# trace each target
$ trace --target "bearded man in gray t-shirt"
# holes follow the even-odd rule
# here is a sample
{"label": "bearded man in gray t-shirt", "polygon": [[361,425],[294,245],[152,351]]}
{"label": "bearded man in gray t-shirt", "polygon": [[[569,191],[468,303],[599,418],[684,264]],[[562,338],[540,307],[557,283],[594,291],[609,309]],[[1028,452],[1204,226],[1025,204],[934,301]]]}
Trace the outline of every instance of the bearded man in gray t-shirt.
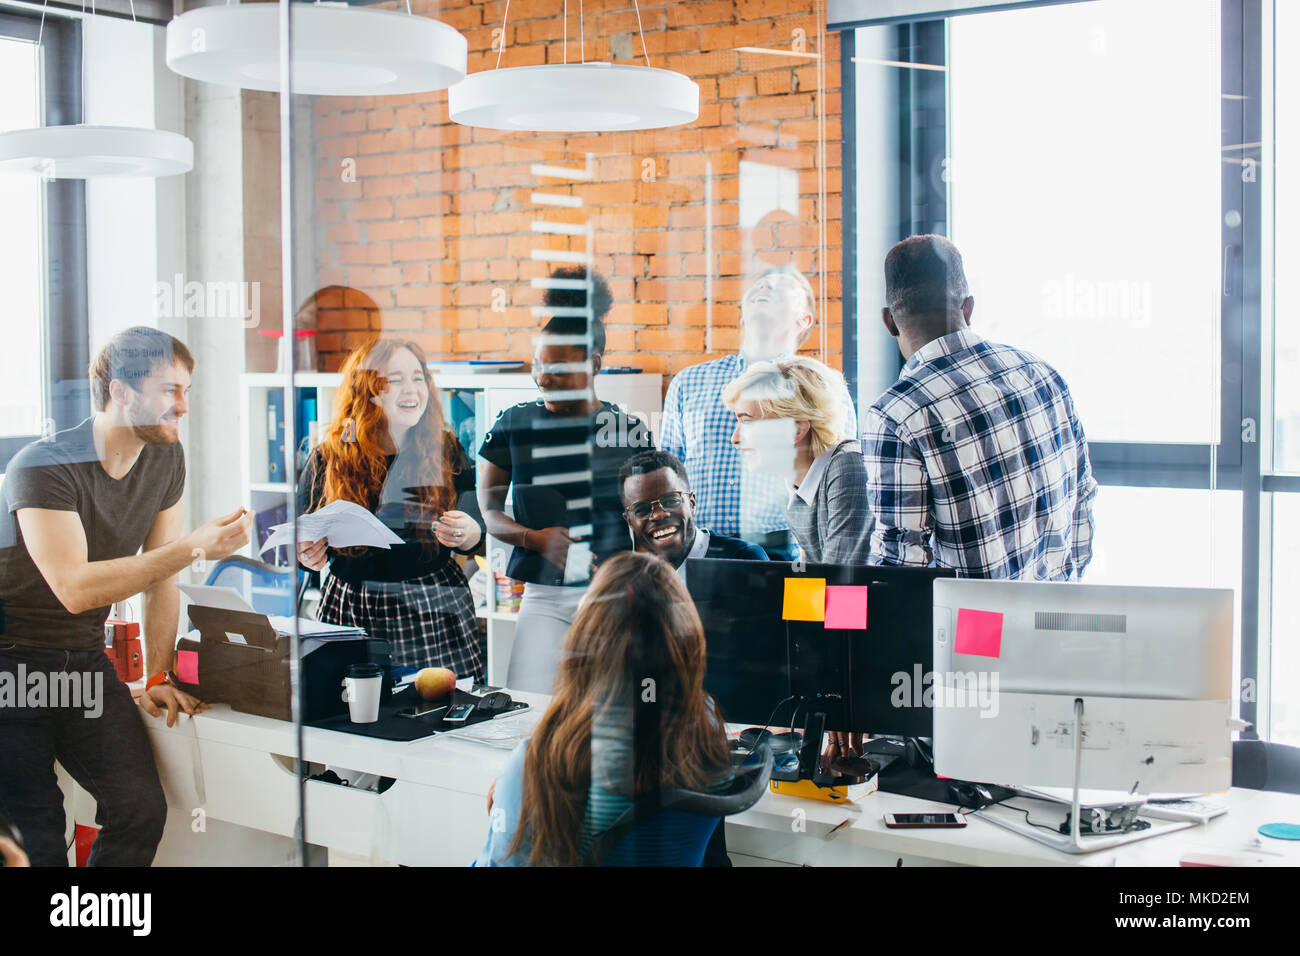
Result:
{"label": "bearded man in gray t-shirt", "polygon": [[193,715],[203,703],[163,681],[133,694],[118,678],[104,650],[104,624],[112,604],[143,593],[147,676],[168,672],[178,627],[179,597],[173,582],[197,554],[216,561],[247,545],[251,520],[241,509],[183,536],[185,464],[178,432],[195,363],[188,349],[170,334],[139,326],[119,333],[97,354],[89,369],[95,413],[81,424],[28,445],[10,461],[0,493],[0,745],[0,814],[18,827],[33,865],[67,865],[63,800],[53,769],[56,760],[95,798],[100,831],[90,857],[91,865],[149,865],[161,837],[167,806],[136,702],[155,718],[166,708],[169,727],[180,711]]}

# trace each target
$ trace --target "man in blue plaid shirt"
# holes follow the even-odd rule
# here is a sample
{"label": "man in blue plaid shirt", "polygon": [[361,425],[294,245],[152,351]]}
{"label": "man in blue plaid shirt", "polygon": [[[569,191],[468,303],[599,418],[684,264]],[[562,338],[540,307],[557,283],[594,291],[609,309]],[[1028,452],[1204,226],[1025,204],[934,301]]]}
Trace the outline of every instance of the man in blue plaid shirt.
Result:
{"label": "man in blue plaid shirt", "polygon": [[984,340],[968,328],[973,307],[959,251],[943,236],[913,236],[892,247],[885,260],[887,306],[881,316],[906,360],[898,381],[863,415],[863,442],[870,506],[877,520],[869,548],[871,564],[953,567],[965,577],[1062,581],[1080,578],[1090,559],[1093,528],[1092,509],[1097,486],[1091,472],[1086,439],[1065,382],[1053,368],[1029,353]]}
{"label": "man in blue plaid shirt", "polygon": [[[763,274],[745,294],[741,306],[741,352],[688,367],[673,377],[665,397],[660,447],[678,458],[686,467],[690,486],[697,493],[696,521],[719,535],[739,537],[762,546],[776,557],[788,557],[792,546],[784,509],[790,491],[780,476],[748,473],[731,438],[737,420],[720,399],[724,388],[744,371],[746,364],[794,354],[808,336],[814,321],[815,296],[809,280],[793,267],[777,267]],[[844,438],[856,437],[857,419],[846,385],[840,377],[838,383],[846,409]]]}

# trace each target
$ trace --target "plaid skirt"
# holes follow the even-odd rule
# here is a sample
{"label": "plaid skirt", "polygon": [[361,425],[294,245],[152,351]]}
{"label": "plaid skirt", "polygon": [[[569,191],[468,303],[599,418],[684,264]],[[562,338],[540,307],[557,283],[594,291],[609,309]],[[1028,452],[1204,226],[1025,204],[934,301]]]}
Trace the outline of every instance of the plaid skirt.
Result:
{"label": "plaid skirt", "polygon": [[327,578],[318,612],[318,619],[327,623],[360,627],[373,637],[387,639],[390,643],[393,663],[418,668],[440,666],[450,668],[459,677],[484,677],[484,659],[473,601],[464,572],[453,560],[444,567],[424,576],[401,582],[372,581],[360,586],[352,585],[332,575]]}

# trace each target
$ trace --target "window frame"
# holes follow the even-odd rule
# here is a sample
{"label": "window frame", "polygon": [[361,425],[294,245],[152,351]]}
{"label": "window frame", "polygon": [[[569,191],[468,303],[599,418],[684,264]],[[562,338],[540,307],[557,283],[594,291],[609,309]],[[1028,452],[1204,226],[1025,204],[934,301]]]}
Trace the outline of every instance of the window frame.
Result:
{"label": "window frame", "polygon": [[[1300,475],[1263,473],[1263,430],[1274,426],[1263,418],[1266,389],[1272,389],[1271,367],[1265,368],[1263,290],[1266,273],[1261,177],[1246,183],[1235,159],[1261,162],[1264,124],[1262,89],[1263,0],[1220,0],[1221,131],[1225,160],[1221,165],[1221,209],[1241,211],[1241,225],[1232,228],[1220,219],[1222,258],[1219,373],[1220,434],[1217,443],[1193,444],[1089,441],[1094,476],[1103,485],[1240,491],[1242,495],[1242,564],[1239,661],[1241,681],[1254,681],[1255,695],[1237,694],[1240,717],[1253,725],[1243,736],[1267,736],[1269,673],[1261,674],[1261,650],[1268,641],[1269,609],[1261,601],[1269,584],[1261,549],[1271,545],[1271,530],[1262,524],[1270,510],[1264,494],[1300,492]],[[857,293],[860,254],[858,223],[856,30],[863,27],[892,28],[899,61],[947,65],[947,21],[953,16],[1079,0],[1049,0],[1042,2],[962,9],[916,18],[896,16],[833,25],[842,31],[841,87],[845,91],[843,135],[845,186],[843,193],[845,299],[845,375],[856,396],[859,376],[859,343],[878,322],[873,303],[862,304]],[[948,234],[947,208],[930,196],[920,206],[927,215],[918,223],[913,190],[933,183],[933,177],[917,176],[948,155],[944,138],[902,135],[909,181],[890,184],[900,198],[897,241],[922,230]],[[949,128],[946,72],[910,70],[912,92],[927,83],[944,85],[942,127]],[[902,133],[930,127],[934,118],[899,117]],[[946,41],[938,46],[925,30],[941,30]],[[1245,440],[1246,424],[1254,420],[1254,440]],[[905,98],[904,110],[915,111],[914,98]]]}
{"label": "window frame", "polygon": [[[89,321],[87,295],[86,209],[84,180],[51,180],[44,183],[41,207],[43,237],[42,314],[42,416],[58,430],[69,428],[83,420],[88,408]],[[42,125],[73,125],[82,121],[82,26],[76,18],[46,15],[42,27],[40,15],[14,10],[0,11],[0,35],[35,42],[40,38],[39,58]],[[14,454],[41,435],[0,436],[0,475]]]}

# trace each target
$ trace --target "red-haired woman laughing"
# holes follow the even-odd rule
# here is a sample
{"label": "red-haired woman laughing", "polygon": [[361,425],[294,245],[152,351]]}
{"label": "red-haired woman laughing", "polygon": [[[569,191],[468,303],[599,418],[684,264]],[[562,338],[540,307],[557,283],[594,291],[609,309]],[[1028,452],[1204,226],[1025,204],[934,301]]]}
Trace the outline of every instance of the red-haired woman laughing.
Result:
{"label": "red-haired woman laughing", "polygon": [[[444,666],[461,676],[483,676],[483,659],[468,582],[451,552],[470,553],[479,546],[483,530],[476,515],[474,471],[456,436],[447,428],[423,352],[415,342],[382,337],[359,347],[346,358],[331,421],[299,477],[299,511],[309,513],[340,499],[365,506],[404,540],[390,548],[328,548],[323,540],[298,544],[299,562],[314,570],[330,565],[318,615],[325,622],[363,627],[369,635],[390,641],[393,663],[415,667]],[[462,500],[471,513],[456,508]]]}

